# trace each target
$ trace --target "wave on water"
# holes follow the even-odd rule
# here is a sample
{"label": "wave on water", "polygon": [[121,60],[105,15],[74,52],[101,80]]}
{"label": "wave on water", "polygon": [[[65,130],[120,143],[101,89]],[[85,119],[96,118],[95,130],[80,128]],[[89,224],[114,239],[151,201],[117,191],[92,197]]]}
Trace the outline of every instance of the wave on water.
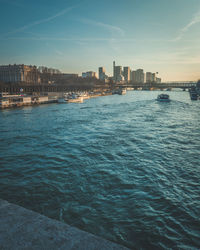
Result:
{"label": "wave on water", "polygon": [[170,92],[171,103],[163,104],[155,101],[158,91],[132,91],[123,96],[110,96],[91,99],[81,105],[49,105],[33,107],[29,110],[19,109],[8,110],[0,113],[0,197],[56,219],[60,220],[133,249],[200,249],[200,163],[199,159],[200,139],[200,114],[199,103],[191,102],[185,92]]}

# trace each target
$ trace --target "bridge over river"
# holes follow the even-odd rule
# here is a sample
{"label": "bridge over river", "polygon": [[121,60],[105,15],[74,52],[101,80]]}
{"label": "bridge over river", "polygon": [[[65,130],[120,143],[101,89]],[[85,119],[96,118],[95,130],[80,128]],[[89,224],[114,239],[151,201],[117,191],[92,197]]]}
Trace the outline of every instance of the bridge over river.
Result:
{"label": "bridge over river", "polygon": [[164,89],[179,88],[184,89],[182,90],[189,89],[196,86],[197,82],[191,81],[184,82],[184,81],[179,82],[173,81],[174,82],[170,82],[154,83],[136,83],[122,84],[118,84],[118,87],[124,87],[126,88],[131,87],[136,88],[149,89],[153,88],[158,89]]}
{"label": "bridge over river", "polygon": [[81,84],[76,85],[70,84],[72,85],[58,84],[53,85],[45,84],[38,84],[34,85],[24,84],[6,84],[0,85],[0,92],[19,93],[21,89],[23,89],[23,93],[29,93],[36,92],[40,93],[51,92],[58,92],[79,91],[88,91],[99,90],[101,91],[112,90],[116,88],[132,88],[136,89],[141,88],[145,90],[158,89],[163,89],[180,88],[184,90],[189,89],[195,86],[197,82],[193,82],[189,81],[191,82],[174,82],[152,83],[144,83],[114,84],[112,85],[108,84],[104,85],[100,84],[100,85],[95,84],[93,85],[85,85],[85,86]]}

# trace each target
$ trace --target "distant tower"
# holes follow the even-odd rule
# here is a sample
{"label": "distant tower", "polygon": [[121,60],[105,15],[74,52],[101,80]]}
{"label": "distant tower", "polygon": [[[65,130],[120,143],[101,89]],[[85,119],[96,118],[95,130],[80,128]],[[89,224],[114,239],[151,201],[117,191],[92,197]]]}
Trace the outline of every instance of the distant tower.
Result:
{"label": "distant tower", "polygon": [[115,66],[115,81],[119,81],[120,82],[123,76],[122,73],[123,73],[122,68],[122,66]]}
{"label": "distant tower", "polygon": [[146,83],[152,83],[153,81],[153,76],[152,72],[146,72]]}
{"label": "distant tower", "polygon": [[124,67],[123,73],[124,79],[127,83],[128,82],[130,81],[130,67]]}
{"label": "distant tower", "polygon": [[113,77],[114,81],[116,76],[115,75],[115,61],[113,61]]}
{"label": "distant tower", "polygon": [[105,80],[106,79],[105,68],[103,67],[99,67],[99,79],[101,80]]}

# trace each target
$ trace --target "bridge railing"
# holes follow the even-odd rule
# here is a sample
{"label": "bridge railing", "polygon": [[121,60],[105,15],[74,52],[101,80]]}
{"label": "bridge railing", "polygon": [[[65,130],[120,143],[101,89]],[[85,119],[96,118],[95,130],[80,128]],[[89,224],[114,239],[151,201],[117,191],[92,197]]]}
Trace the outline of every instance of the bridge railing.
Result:
{"label": "bridge railing", "polygon": [[188,88],[190,88],[194,86],[196,86],[197,82],[193,82],[191,81],[189,82],[170,82],[154,83],[137,83],[121,84],[117,84],[117,86],[126,87],[143,88],[185,88],[183,89]]}

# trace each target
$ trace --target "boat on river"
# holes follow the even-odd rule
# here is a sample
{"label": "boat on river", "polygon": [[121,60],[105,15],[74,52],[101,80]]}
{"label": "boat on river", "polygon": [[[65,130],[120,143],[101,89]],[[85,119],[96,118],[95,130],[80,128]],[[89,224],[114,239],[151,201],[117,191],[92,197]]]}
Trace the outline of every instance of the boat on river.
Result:
{"label": "boat on river", "polygon": [[126,93],[126,89],[118,88],[120,89],[115,89],[112,93],[112,94],[125,95]]}
{"label": "boat on river", "polygon": [[168,94],[161,94],[159,95],[158,95],[156,100],[162,102],[170,102],[170,99]]}
{"label": "boat on river", "polygon": [[200,93],[197,88],[198,87],[192,87],[189,91],[190,96],[191,100],[198,100],[199,98]]}
{"label": "boat on river", "polygon": [[189,90],[189,92],[191,100],[200,100],[200,79],[196,84],[196,86],[192,86]]}
{"label": "boat on river", "polygon": [[191,100],[198,100],[198,94],[196,92],[192,92],[191,90],[190,95]]}
{"label": "boat on river", "polygon": [[74,93],[72,93],[65,95],[65,96],[64,100],[68,103],[82,103],[83,101],[83,96],[80,96]]}

